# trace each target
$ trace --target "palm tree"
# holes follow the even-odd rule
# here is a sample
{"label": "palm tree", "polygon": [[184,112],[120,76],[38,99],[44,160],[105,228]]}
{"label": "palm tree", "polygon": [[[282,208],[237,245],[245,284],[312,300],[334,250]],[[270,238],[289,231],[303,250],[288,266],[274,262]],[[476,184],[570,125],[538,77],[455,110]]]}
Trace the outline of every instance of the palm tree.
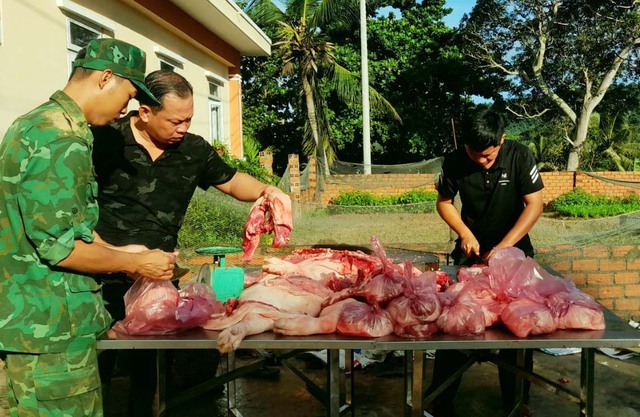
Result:
{"label": "palm tree", "polygon": [[613,163],[618,171],[634,170],[634,160],[640,156],[640,146],[638,142],[637,126],[630,123],[627,114],[616,113],[605,118],[600,119],[599,114],[594,134],[598,137],[605,148],[604,153]]}
{"label": "palm tree", "polygon": [[[330,165],[335,158],[330,125],[325,115],[327,105],[323,91],[328,88],[336,93],[339,98],[348,105],[359,104],[361,95],[360,80],[348,70],[337,63],[334,53],[336,47],[322,30],[329,22],[333,25],[348,24],[358,17],[357,0],[287,0],[280,2],[286,7],[283,12],[270,0],[252,0],[244,8],[248,15],[259,25],[263,27],[276,24],[274,51],[282,60],[282,74],[289,77],[299,83],[306,123],[302,149],[306,156],[316,155],[324,175],[328,175]],[[370,88],[371,105],[372,111],[382,114],[389,114],[397,120],[401,120],[393,106],[378,93]]]}

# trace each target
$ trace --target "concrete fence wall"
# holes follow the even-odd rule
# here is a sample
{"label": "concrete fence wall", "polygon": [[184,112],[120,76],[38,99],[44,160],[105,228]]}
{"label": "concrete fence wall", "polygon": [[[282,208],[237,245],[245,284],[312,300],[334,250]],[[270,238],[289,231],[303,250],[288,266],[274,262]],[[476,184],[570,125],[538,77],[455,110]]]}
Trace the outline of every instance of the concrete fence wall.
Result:
{"label": "concrete fence wall", "polygon": [[[327,205],[342,192],[347,192],[356,190],[369,192],[377,196],[391,195],[397,196],[417,188],[428,190],[435,190],[436,174],[380,174],[358,175],[333,175],[324,178],[324,189],[320,201],[323,205]],[[578,172],[545,172],[541,174],[545,187],[543,191],[543,199],[546,204],[575,188],[581,188],[590,193],[619,197],[625,196],[631,193],[640,194],[640,188],[619,185],[592,177],[586,174]],[[640,172],[597,172],[598,176],[613,180],[637,182],[640,187]],[[305,202],[315,201],[315,181],[314,187],[310,187],[302,192],[300,201]]]}
{"label": "concrete fence wall", "polygon": [[325,178],[324,191],[322,195],[321,201],[323,205],[329,204],[334,198],[339,196],[341,192],[358,191],[363,191],[371,193],[377,196],[399,196],[404,193],[416,189],[423,189],[431,191],[435,191],[435,174],[373,174],[369,175],[334,175]]}

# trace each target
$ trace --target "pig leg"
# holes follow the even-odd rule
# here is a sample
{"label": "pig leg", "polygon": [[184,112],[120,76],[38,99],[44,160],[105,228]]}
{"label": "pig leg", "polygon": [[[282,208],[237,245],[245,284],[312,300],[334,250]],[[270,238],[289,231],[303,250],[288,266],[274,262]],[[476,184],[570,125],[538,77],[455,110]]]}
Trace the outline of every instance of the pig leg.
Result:
{"label": "pig leg", "polygon": [[301,335],[326,334],[335,333],[339,317],[343,307],[348,304],[357,300],[349,298],[327,307],[322,310],[319,317],[314,317],[305,315],[301,315],[290,318],[281,318],[277,320],[274,325],[273,332],[288,335]]}
{"label": "pig leg", "polygon": [[243,320],[225,329],[218,335],[217,341],[219,353],[227,353],[237,349],[244,338],[250,335],[262,333],[273,329],[274,322],[274,318],[270,317],[265,317],[258,314],[249,314],[243,318]]}

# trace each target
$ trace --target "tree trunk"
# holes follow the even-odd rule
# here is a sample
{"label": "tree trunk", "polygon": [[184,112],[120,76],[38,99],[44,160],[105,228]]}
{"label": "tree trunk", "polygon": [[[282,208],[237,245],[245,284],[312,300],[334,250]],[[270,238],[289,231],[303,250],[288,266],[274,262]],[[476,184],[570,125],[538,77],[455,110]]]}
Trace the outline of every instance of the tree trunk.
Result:
{"label": "tree trunk", "polygon": [[321,194],[323,187],[325,173],[328,172],[328,167],[325,155],[324,154],[324,148],[320,142],[315,105],[312,88],[307,78],[303,76],[302,79],[303,89],[305,96],[305,100],[307,108],[307,115],[310,126],[312,136],[314,140],[316,149],[316,156],[319,163],[315,166],[320,167],[320,163],[324,163],[324,166],[322,170],[318,169],[317,171],[315,199],[318,203],[321,199]]}
{"label": "tree trunk", "polygon": [[567,163],[567,171],[577,171],[580,163],[580,156],[583,147],[586,140],[589,126],[589,121],[593,110],[585,109],[583,108],[577,119],[573,143],[569,155]]}
{"label": "tree trunk", "polygon": [[623,165],[622,159],[615,150],[611,147],[609,147],[609,148],[605,150],[605,154],[613,161],[616,166],[618,171],[626,171]]}

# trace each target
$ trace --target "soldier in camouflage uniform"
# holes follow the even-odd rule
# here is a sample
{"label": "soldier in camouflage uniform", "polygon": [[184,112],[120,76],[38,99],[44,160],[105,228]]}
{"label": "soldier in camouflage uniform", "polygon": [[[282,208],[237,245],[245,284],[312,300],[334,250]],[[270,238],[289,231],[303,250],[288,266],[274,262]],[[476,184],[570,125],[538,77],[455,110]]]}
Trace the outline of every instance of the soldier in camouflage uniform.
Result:
{"label": "soldier in camouflage uniform", "polygon": [[[149,73],[144,83],[159,101],[160,105],[142,98],[140,108],[109,126],[94,128],[95,144],[93,154],[99,188],[100,218],[97,229],[106,242],[118,245],[141,243],[150,248],[158,248],[169,251],[174,250],[177,244],[178,232],[191,198],[196,188],[206,189],[213,187],[241,201],[253,202],[263,195],[270,199],[277,193],[283,199],[290,198],[276,187],[269,186],[244,173],[237,172],[223,161],[215,150],[204,138],[188,132],[193,114],[193,90],[189,82],[176,72],[159,70]],[[155,389],[155,351],[134,350],[130,369],[131,373],[130,382],[131,391],[128,415],[134,417],[150,417]],[[119,273],[102,277],[103,293],[109,311],[117,321],[125,316],[123,296],[131,285],[130,281]],[[116,351],[105,351],[100,354],[101,375],[104,385],[108,386],[115,363]],[[201,369],[203,361],[209,360],[211,376],[215,371],[215,352],[181,352],[173,352],[177,362],[188,356],[207,355],[198,362]]]}
{"label": "soldier in camouflage uniform", "polygon": [[12,417],[73,416],[102,416],[102,407],[96,352],[96,337],[107,329],[111,320],[99,293],[100,287],[89,274],[125,271],[159,279],[169,279],[172,274],[175,254],[157,250],[132,253],[97,240],[94,231],[98,218],[97,190],[91,157],[93,137],[87,125],[107,125],[124,112],[130,99],[138,93],[153,97],[143,85],[145,55],[140,49],[113,38],[90,41],[74,62],[74,72],[63,90],[55,92],[47,102],[16,120],[10,127],[0,145],[0,321],[0,354],[5,362],[8,398]]}

